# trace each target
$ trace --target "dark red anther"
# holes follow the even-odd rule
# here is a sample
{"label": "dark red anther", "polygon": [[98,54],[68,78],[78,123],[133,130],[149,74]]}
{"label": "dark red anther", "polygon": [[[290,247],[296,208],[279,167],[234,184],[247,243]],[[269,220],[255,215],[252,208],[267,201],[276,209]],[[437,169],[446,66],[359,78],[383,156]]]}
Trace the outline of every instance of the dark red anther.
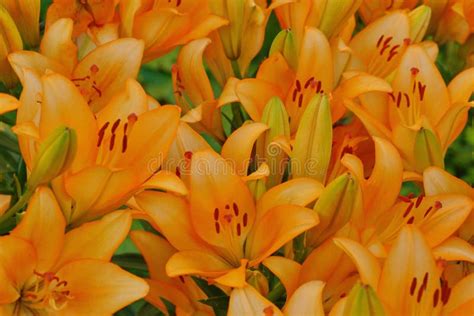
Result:
{"label": "dark red anther", "polygon": [[317,93],[321,92],[322,81],[321,83],[321,81],[317,81],[316,92]]}
{"label": "dark red anther", "polygon": [[57,287],[62,286],[67,286],[68,282],[64,280],[60,282],[56,285]]}
{"label": "dark red anther", "polygon": [[394,103],[395,101],[395,97],[393,93],[391,92],[388,93],[388,94],[390,98]]}
{"label": "dark red anther", "polygon": [[239,222],[236,227],[237,232],[237,236],[241,236],[241,225]]}
{"label": "dark red anther", "polygon": [[428,276],[429,276],[428,272],[426,272],[423,279],[422,286],[423,287],[426,289],[427,288],[428,280]]}
{"label": "dark red anther", "polygon": [[[410,202],[410,203],[403,215],[403,218],[407,217],[408,215],[411,211],[414,205],[414,203]],[[409,199],[408,201],[410,201]]]}
{"label": "dark red anther", "polygon": [[410,295],[413,296],[416,288],[417,280],[415,276],[412,280],[410,287]]}
{"label": "dark red anther", "polygon": [[125,153],[127,149],[128,145],[128,136],[124,134],[122,140],[122,153]]}
{"label": "dark red anther", "polygon": [[424,215],[424,218],[428,215],[433,208],[431,205],[427,210]]}
{"label": "dark red anther", "polygon": [[410,198],[403,196],[399,196],[398,198],[402,201],[407,203],[411,203],[411,202]]}
{"label": "dark red anther", "polygon": [[424,196],[422,193],[416,200],[415,207],[418,208],[422,201],[424,197]]}
{"label": "dark red anther", "polygon": [[183,283],[185,283],[185,280],[183,276],[179,276],[179,280]]}
{"label": "dark red anther", "polygon": [[225,206],[225,210],[226,208],[227,210],[231,208],[230,207],[229,204],[226,204]]}
{"label": "dark red anther", "polygon": [[298,107],[301,108],[302,106],[303,98],[303,94],[300,94],[298,101]]}
{"label": "dark red anther", "polygon": [[402,95],[401,92],[398,92],[397,99],[397,107],[400,107],[401,99]]}
{"label": "dark red anther", "polygon": [[235,203],[233,203],[233,208],[235,216],[238,216],[239,214],[239,209],[237,204]]}
{"label": "dark red anther", "polygon": [[411,39],[409,38],[405,38],[404,40],[403,38],[404,45],[408,46],[409,45],[411,44]]}
{"label": "dark red anther", "polygon": [[109,151],[112,151],[114,147],[115,141],[115,139],[116,135],[114,134],[112,134],[110,141],[109,147]]}
{"label": "dark red anther", "polygon": [[309,87],[314,80],[314,77],[312,77],[308,79],[305,84],[304,87],[306,89]]}
{"label": "dark red anther", "polygon": [[220,232],[220,227],[219,222],[215,222],[215,229],[217,234],[221,233]]}
{"label": "dark red anther", "polygon": [[394,45],[390,51],[389,50],[389,55],[387,59],[387,62],[390,62],[393,57],[395,57],[398,53],[398,48],[401,46],[399,45],[395,45],[395,47]]}
{"label": "dark red anther", "polygon": [[442,203],[439,201],[435,201],[434,207],[437,209],[443,208],[442,207]]}
{"label": "dark red anther", "polygon": [[119,119],[117,119],[112,126],[111,131],[112,134],[115,134],[115,132],[119,125],[121,120]]}
{"label": "dark red anther", "polygon": [[420,98],[420,101],[423,101],[426,88],[426,85],[424,85],[419,82],[418,81],[418,86]]}
{"label": "dark red anther", "polygon": [[301,84],[299,80],[297,78],[296,83],[296,88],[300,93],[301,89]]}
{"label": "dark red anther", "polygon": [[404,95],[407,105],[407,107],[410,107],[410,101],[409,97],[407,93],[404,93]]}
{"label": "dark red anther", "polygon": [[246,227],[248,223],[248,214],[246,213],[244,213],[243,218],[243,227]]}
{"label": "dark red anther", "polygon": [[420,303],[422,298],[423,292],[426,289],[422,286],[421,285],[418,291],[417,299],[417,303]]}
{"label": "dark red anther", "polygon": [[217,208],[215,208],[214,213],[214,219],[216,222],[219,218],[219,209]]}
{"label": "dark red anther", "polygon": [[341,293],[340,298],[343,298],[347,296],[347,294],[345,293]]}
{"label": "dark red anther", "polygon": [[413,224],[413,223],[415,219],[413,215],[412,218],[411,216],[407,222],[407,224]]}
{"label": "dark red anther", "polygon": [[417,68],[416,67],[412,67],[410,70],[412,75],[414,76],[418,74],[420,70]]}
{"label": "dark red anther", "polygon": [[177,175],[180,179],[181,177],[181,172],[179,167],[177,166],[175,170],[176,177]]}
{"label": "dark red anther", "polygon": [[384,35],[381,35],[377,42],[376,47],[378,48],[380,45],[384,37]]}
{"label": "dark red anther", "polygon": [[292,101],[295,102],[296,100],[296,99],[298,92],[295,88],[292,95]]}
{"label": "dark red anther", "polygon": [[433,300],[433,307],[435,308],[437,306],[439,298],[439,289],[436,289],[434,293]]}
{"label": "dark red anther", "polygon": [[98,136],[98,140],[97,147],[100,147],[104,137],[105,132],[110,123],[108,122],[106,122],[101,128],[99,131]]}

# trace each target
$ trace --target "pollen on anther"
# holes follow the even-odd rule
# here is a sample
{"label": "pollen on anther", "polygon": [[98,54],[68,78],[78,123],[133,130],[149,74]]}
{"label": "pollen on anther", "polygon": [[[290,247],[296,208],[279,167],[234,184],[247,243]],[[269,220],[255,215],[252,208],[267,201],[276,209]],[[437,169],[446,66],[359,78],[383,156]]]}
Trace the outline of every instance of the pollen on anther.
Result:
{"label": "pollen on anther", "polygon": [[416,288],[417,280],[415,276],[412,280],[410,287],[410,294],[412,297],[414,293]]}
{"label": "pollen on anther", "polygon": [[215,222],[215,229],[217,234],[221,233],[220,232],[220,224],[217,222]]}
{"label": "pollen on anther", "polygon": [[418,74],[420,70],[418,68],[414,67],[413,66],[410,70],[412,75],[416,75]]}
{"label": "pollen on anther", "polygon": [[236,227],[237,232],[237,236],[241,236],[241,225],[239,222]]}
{"label": "pollen on anther", "polygon": [[243,227],[246,227],[248,223],[248,214],[246,213],[244,213],[243,218]]}
{"label": "pollen on anther", "polygon": [[92,66],[91,64],[90,71],[90,72],[94,74],[98,72],[99,71],[99,67],[95,64],[93,64]]}
{"label": "pollen on anther", "polygon": [[219,209],[217,208],[215,208],[214,213],[213,217],[214,215],[214,220],[216,220],[216,222],[219,218]]}

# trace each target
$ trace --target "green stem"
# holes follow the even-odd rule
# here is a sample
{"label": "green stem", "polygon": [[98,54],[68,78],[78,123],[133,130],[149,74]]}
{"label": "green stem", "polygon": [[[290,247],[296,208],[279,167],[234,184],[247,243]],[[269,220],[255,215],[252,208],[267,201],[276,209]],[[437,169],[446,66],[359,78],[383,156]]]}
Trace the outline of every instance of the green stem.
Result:
{"label": "green stem", "polygon": [[241,72],[240,67],[237,60],[233,60],[232,59],[231,64],[234,74],[234,76],[239,79],[242,79],[242,75]]}
{"label": "green stem", "polygon": [[240,108],[240,104],[238,103],[233,103],[231,104],[233,116],[233,122],[232,126],[236,129],[243,125],[244,119]]}
{"label": "green stem", "polygon": [[268,294],[266,298],[272,302],[276,302],[285,292],[285,289],[281,282],[279,280],[278,282]]}
{"label": "green stem", "polygon": [[0,217],[0,226],[22,209],[27,203],[32,195],[34,190],[26,189],[24,193],[23,193],[18,201],[6,212]]}

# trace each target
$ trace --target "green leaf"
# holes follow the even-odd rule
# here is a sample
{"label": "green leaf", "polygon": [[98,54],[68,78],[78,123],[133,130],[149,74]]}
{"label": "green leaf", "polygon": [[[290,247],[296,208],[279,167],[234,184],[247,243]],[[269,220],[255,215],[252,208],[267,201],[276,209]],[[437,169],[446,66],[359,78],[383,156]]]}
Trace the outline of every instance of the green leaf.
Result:
{"label": "green leaf", "polygon": [[198,286],[208,297],[208,299],[200,300],[200,302],[212,307],[216,315],[226,315],[228,308],[229,298],[224,291],[213,285],[209,285],[207,281],[203,279],[196,277],[191,277]]}

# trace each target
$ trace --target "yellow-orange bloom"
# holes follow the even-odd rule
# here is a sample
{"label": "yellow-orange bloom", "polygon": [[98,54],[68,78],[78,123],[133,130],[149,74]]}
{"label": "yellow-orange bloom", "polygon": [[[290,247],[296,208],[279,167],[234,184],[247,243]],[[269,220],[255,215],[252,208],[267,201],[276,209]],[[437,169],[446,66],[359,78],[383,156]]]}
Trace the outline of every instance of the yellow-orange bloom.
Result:
{"label": "yellow-orange bloom", "polygon": [[23,43],[19,32],[12,17],[6,9],[0,4],[0,27],[2,31],[2,35],[0,38],[0,80],[6,87],[11,88],[15,86],[18,82],[18,79],[12,69],[8,61],[7,57],[9,53],[19,50],[23,49]]}
{"label": "yellow-orange bloom", "polygon": [[86,101],[72,81],[58,74],[52,73],[43,76],[39,82],[34,81],[30,84],[39,84],[41,94],[29,95],[37,86],[26,85],[20,110],[27,112],[29,106],[34,105],[37,116],[25,121],[19,115],[15,133],[19,134],[20,147],[24,158],[30,168],[36,153],[36,145],[40,143],[59,126],[66,126],[75,130],[77,137],[77,154],[70,167],[62,176],[53,181],[53,188],[60,201],[68,223],[76,223],[89,220],[109,212],[123,203],[149,178],[158,170],[175,136],[179,118],[179,108],[172,106],[164,106],[149,110],[149,99],[139,84],[130,78],[126,83],[125,89],[114,96],[102,110],[94,115]]}
{"label": "yellow-orange bloom", "polygon": [[226,24],[226,20],[211,13],[208,0],[197,1],[193,0],[183,0],[171,1],[163,0],[151,1],[125,0],[120,2],[120,33],[121,37],[132,37],[143,40],[145,44],[144,62],[152,60],[168,52],[177,46],[185,44],[193,40],[207,36],[210,32]]}
{"label": "yellow-orange bloom", "polygon": [[108,215],[101,220],[84,225],[65,234],[66,223],[52,192],[48,188],[40,187],[32,198],[25,215],[19,225],[7,236],[0,238],[0,278],[2,285],[0,289],[0,315],[25,315],[42,313],[53,314],[81,315],[95,313],[103,315],[111,314],[138,299],[145,296],[148,291],[148,285],[139,278],[108,262],[116,249],[125,238],[131,225],[131,217],[128,212],[122,211]]}
{"label": "yellow-orange bloom", "polygon": [[[277,186],[262,196],[256,204],[248,188],[229,163],[211,151],[201,151],[193,154],[191,161],[189,198],[183,198],[169,193],[146,191],[135,196],[136,202],[154,221],[162,233],[179,252],[171,257],[166,266],[166,272],[170,277],[192,274],[208,277],[221,284],[233,287],[243,287],[245,283],[246,269],[257,265],[290,240],[318,223],[318,217],[314,212],[303,207],[315,199],[319,192],[321,185],[314,180],[300,179]],[[306,188],[307,195],[298,194],[298,188]]]}

